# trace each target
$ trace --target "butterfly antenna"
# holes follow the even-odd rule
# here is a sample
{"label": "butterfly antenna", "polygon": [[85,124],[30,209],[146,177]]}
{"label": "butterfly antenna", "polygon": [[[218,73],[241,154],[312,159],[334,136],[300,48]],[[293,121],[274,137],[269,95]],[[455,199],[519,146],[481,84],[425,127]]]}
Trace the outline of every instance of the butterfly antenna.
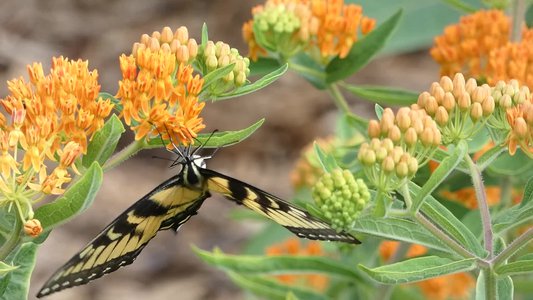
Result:
{"label": "butterfly antenna", "polygon": [[[202,149],[206,147],[205,146],[218,130],[216,128],[209,136],[203,144],[202,144],[193,151],[192,155],[193,155],[197,154],[195,153]],[[197,138],[193,138],[196,139],[194,140],[200,143],[200,139],[199,141]],[[214,154],[213,152],[209,158]],[[220,147],[217,147],[217,151],[218,149]]]}

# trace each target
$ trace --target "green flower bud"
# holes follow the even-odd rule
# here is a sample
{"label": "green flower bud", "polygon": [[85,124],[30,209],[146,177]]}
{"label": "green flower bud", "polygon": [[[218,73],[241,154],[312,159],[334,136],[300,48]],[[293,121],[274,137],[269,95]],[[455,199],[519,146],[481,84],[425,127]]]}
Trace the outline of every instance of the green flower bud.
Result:
{"label": "green flower bud", "polygon": [[336,169],[329,173],[325,173],[318,181],[315,185],[312,192],[313,198],[318,207],[323,211],[325,217],[330,220],[334,229],[339,230],[349,228],[364,208],[370,198],[370,194],[366,185],[361,179],[355,179],[352,173],[347,170]]}

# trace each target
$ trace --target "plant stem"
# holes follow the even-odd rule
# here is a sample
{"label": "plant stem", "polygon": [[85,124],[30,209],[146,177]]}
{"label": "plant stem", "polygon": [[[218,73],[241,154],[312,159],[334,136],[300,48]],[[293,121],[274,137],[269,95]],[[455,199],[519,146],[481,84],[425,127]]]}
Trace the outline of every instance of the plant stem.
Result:
{"label": "plant stem", "polygon": [[343,113],[347,114],[352,115],[352,114],[346,101],[344,97],[340,91],[337,84],[333,83],[329,85],[328,86],[328,90],[334,101],[336,105]]}
{"label": "plant stem", "polygon": [[413,216],[418,222],[420,224],[425,228],[432,233],[451,249],[457,253],[465,258],[475,258],[476,256],[463,247],[447,234],[443,231],[429,219],[423,213],[419,211]]}
{"label": "plant stem", "polygon": [[472,181],[476,194],[476,198],[477,202],[480,212],[482,224],[483,231],[484,245],[489,254],[488,260],[494,256],[493,249],[493,234],[491,222],[491,218],[487,200],[486,190],[485,189],[481,173],[479,169],[475,163],[468,154],[465,157],[465,158],[470,170]]}
{"label": "plant stem", "polygon": [[522,27],[524,23],[526,9],[526,5],[525,0],[513,0],[512,3],[512,29],[510,38],[511,42],[519,42],[521,39],[522,31]]}
{"label": "plant stem", "polygon": [[488,300],[496,300],[497,298],[497,278],[492,268],[487,268],[489,269],[485,269],[485,274],[484,278],[485,282],[485,299]]}
{"label": "plant stem", "polygon": [[492,264],[496,267],[501,264],[525,245],[533,240],[533,228],[529,228],[527,231],[522,234],[517,238],[492,260]]}
{"label": "plant stem", "polygon": [[147,147],[147,143],[146,143],[145,139],[141,139],[141,140],[133,142],[127,146],[117,153],[106,162],[103,167],[103,171],[105,172],[115,167],[129,158],[134,155],[141,150]]}
{"label": "plant stem", "polygon": [[0,249],[0,261],[4,261],[7,256],[16,248],[19,243],[21,236],[22,221],[18,218],[16,218],[14,228],[10,237],[9,238]]}
{"label": "plant stem", "polygon": [[289,68],[300,73],[307,74],[316,77],[320,79],[325,79],[325,77],[324,73],[308,67],[292,62],[288,62],[289,64]]}

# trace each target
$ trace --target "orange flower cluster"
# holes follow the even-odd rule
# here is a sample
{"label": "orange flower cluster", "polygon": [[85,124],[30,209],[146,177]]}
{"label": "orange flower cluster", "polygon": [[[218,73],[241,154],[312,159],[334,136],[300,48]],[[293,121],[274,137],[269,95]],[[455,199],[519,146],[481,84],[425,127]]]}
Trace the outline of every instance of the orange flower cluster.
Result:
{"label": "orange flower cluster", "polygon": [[[323,169],[318,160],[314,151],[314,144],[309,144],[302,150],[299,158],[297,161],[291,174],[291,180],[292,186],[296,189],[307,187],[313,187],[318,180],[324,173]],[[328,154],[334,151],[336,144],[333,137],[328,137],[326,138],[320,138],[315,141],[320,147],[324,151]]]}
{"label": "orange flower cluster", "polygon": [[491,50],[504,46],[509,42],[509,37],[511,25],[510,19],[500,10],[483,10],[470,15],[465,16],[461,18],[458,24],[451,25],[445,28],[443,35],[436,37],[434,41],[434,47],[429,51],[432,57],[441,67],[441,75],[451,76],[459,72],[463,73],[468,77],[480,78],[486,76],[489,65],[488,61]]}
{"label": "orange flower cluster", "polygon": [[508,144],[510,154],[513,155],[516,153],[517,146],[520,146],[524,153],[533,158],[533,101],[531,98],[525,102],[507,110],[507,121],[511,128],[508,135],[506,143]]}
{"label": "orange flower cluster", "polygon": [[[419,287],[426,298],[429,299],[443,300],[448,299],[469,299],[471,291],[475,285],[474,277],[467,273],[457,273],[425,280],[414,284]],[[381,257],[386,260],[393,256],[399,246],[399,242],[393,241],[386,241],[381,244],[379,249]],[[418,245],[412,245],[408,250],[406,257],[410,258],[422,255],[428,252],[426,247]]]}
{"label": "orange flower cluster", "polygon": [[[300,239],[294,238],[288,238],[285,242],[271,246],[266,249],[266,254],[269,256],[288,255],[299,256],[323,256],[324,252],[319,242],[315,241],[309,241],[306,246],[303,246]],[[329,281],[328,277],[319,274],[293,275],[286,274],[282,275],[277,275],[276,278],[283,283],[290,285],[299,285],[311,287],[318,291],[323,291],[327,288]]]}
{"label": "orange flower cluster", "polygon": [[[204,128],[203,119],[198,116],[206,103],[199,103],[198,97],[203,85],[203,79],[198,75],[193,75],[193,67],[180,61],[190,59],[195,52],[194,48],[195,43],[188,39],[187,46],[183,45],[188,36],[187,31],[178,29],[174,35],[181,42],[180,51],[173,52],[171,36],[165,28],[160,35],[164,43],[156,42],[158,38],[152,37],[149,48],[145,43],[138,43],[134,48],[135,52],[130,56],[123,55],[119,58],[123,79],[119,83],[119,90],[116,97],[120,99],[124,107],[122,114],[126,123],[136,132],[135,139],[139,140],[144,138],[149,139],[161,133],[162,138],[186,145],[193,142],[199,131]],[[179,55],[184,56],[178,60]],[[168,38],[162,38],[168,34]]]}
{"label": "orange flower cluster", "polygon": [[[7,113],[11,114],[11,125],[2,114],[0,121],[0,166],[2,178],[0,188],[4,194],[15,193],[28,187],[32,190],[46,194],[63,194],[62,186],[71,180],[68,169],[72,167],[75,172],[74,160],[87,151],[87,139],[104,125],[104,120],[110,113],[113,106],[110,101],[98,97],[100,86],[97,81],[99,74],[95,71],[89,71],[87,61],[71,61],[62,57],[54,58],[50,74],[45,75],[41,64],[35,63],[28,67],[30,83],[21,78],[8,81],[8,87],[11,94],[0,101]],[[47,172],[45,163],[46,159],[59,163],[51,173]],[[20,145],[24,153],[18,151]]]}
{"label": "orange flower cluster", "polygon": [[[317,50],[320,54],[321,59],[327,59],[337,55],[341,58],[346,57],[353,45],[357,41],[359,30],[364,36],[375,28],[375,20],[362,15],[362,7],[354,4],[344,4],[344,0],[267,0],[265,5],[256,6],[252,11],[254,18],[243,25],[243,36],[249,47],[249,56],[255,61],[259,55],[267,54],[267,50],[285,52],[281,49],[293,52],[288,55],[295,55],[294,49],[303,49],[313,51]],[[287,34],[292,41],[292,45],[275,45],[281,43],[288,38],[275,39],[281,33]]]}

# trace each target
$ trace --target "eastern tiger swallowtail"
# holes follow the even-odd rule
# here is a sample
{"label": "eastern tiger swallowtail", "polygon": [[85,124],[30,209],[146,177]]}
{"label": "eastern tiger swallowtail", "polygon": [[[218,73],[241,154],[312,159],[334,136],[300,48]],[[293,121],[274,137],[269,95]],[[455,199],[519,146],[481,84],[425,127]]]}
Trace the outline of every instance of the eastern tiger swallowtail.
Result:
{"label": "eastern tiger swallowtail", "polygon": [[116,270],[121,267],[132,263],[149,241],[154,238],[158,231],[172,229],[176,231],[197,212],[204,200],[211,196],[211,192],[220,194],[229,199],[271,219],[301,237],[315,240],[336,241],[359,244],[359,240],[345,232],[337,232],[326,223],[312,216],[307,212],[279,198],[246,183],[205,168],[204,159],[211,157],[199,157],[190,147],[181,150],[175,146],[175,152],[180,156],[172,165],[181,165],[181,172],[161,184],[134,204],[121,214],[79,252],[75,255],[48,280],[37,294],[39,298],[64,289],[84,284]]}

